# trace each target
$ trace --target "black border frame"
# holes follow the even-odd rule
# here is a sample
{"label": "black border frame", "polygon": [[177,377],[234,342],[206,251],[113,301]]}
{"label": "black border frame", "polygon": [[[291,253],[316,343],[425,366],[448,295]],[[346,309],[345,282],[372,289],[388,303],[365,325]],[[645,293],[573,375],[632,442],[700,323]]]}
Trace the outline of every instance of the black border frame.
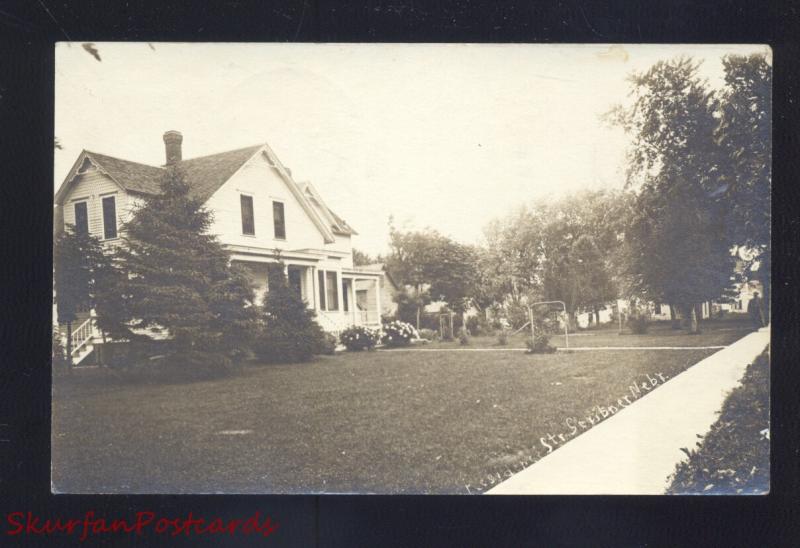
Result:
{"label": "black border frame", "polygon": [[[3,167],[0,188],[3,226],[2,257],[4,315],[0,356],[0,440],[0,480],[0,545],[6,538],[8,511],[29,511],[47,516],[79,517],[92,508],[99,516],[127,517],[142,509],[177,515],[190,511],[203,516],[245,517],[257,509],[280,522],[280,531],[262,544],[309,546],[504,546],[761,546],[800,545],[798,490],[798,374],[793,360],[797,347],[797,263],[798,193],[792,181],[798,170],[798,12],[797,2],[720,1],[711,3],[682,0],[658,2],[609,1],[507,2],[385,0],[354,3],[327,1],[124,2],[94,1],[63,3],[24,0],[0,3],[0,119]],[[772,492],[762,497],[604,497],[286,496],[55,496],[50,493],[50,385],[49,350],[52,229],[51,205],[54,60],[54,41],[202,41],[425,42],[763,43],[772,45],[774,58],[773,343],[772,355],[773,443]],[[258,545],[253,537],[167,539],[149,536],[138,539],[108,536],[92,538],[82,545]],[[70,545],[78,539],[55,537],[48,539],[20,539],[25,544]]]}

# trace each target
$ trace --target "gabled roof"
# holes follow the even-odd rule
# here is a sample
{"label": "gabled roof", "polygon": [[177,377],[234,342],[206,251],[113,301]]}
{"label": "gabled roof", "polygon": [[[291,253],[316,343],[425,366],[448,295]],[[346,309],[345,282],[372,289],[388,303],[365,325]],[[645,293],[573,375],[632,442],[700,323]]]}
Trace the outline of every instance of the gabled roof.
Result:
{"label": "gabled roof", "polygon": [[116,158],[91,151],[84,151],[86,155],[96,166],[107,174],[124,189],[132,192],[148,194],[155,194],[159,192],[161,178],[164,172],[163,168]]}
{"label": "gabled roof", "polygon": [[296,183],[297,185],[317,211],[329,224],[332,231],[336,234],[349,236],[357,233],[350,225],[330,209],[324,201],[319,193],[316,189],[309,181]]}
{"label": "gabled roof", "polygon": [[265,145],[255,145],[249,147],[186,160],[177,164],[178,168],[183,170],[186,176],[186,180],[190,182],[192,195],[204,201],[208,199],[248,161]]}
{"label": "gabled roof", "polygon": [[[342,219],[330,210],[310,183],[297,184],[292,178],[288,170],[284,168],[267,144],[260,144],[225,152],[184,160],[174,165],[184,172],[191,187],[190,194],[205,202],[248,161],[260,152],[264,154],[298,199],[313,221],[318,227],[327,241],[333,242],[332,233],[343,235],[355,234],[354,230]],[[81,166],[88,160],[123,189],[129,192],[148,195],[159,194],[161,179],[166,172],[166,168],[162,166],[152,166],[84,150],[78,158],[55,196],[56,203],[60,205],[70,183],[77,174]],[[309,186],[313,191],[305,192]]]}

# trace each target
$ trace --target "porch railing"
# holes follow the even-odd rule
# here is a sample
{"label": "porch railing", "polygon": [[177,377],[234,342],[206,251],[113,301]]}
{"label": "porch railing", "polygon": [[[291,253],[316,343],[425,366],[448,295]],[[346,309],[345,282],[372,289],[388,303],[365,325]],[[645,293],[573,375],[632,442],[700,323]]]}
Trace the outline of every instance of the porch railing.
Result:
{"label": "porch railing", "polygon": [[72,357],[78,356],[80,353],[82,348],[88,344],[93,340],[93,319],[90,315],[80,326],[73,330],[71,335],[72,341]]}
{"label": "porch railing", "polygon": [[316,316],[317,318],[322,320],[321,323],[324,330],[334,335],[338,339],[341,331],[338,325],[334,321],[329,318],[323,313],[318,312]]}

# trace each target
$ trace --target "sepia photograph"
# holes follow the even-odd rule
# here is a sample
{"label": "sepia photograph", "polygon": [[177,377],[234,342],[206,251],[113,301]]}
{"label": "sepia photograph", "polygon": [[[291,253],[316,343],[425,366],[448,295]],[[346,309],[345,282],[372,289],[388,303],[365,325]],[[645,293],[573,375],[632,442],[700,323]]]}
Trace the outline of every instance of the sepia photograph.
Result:
{"label": "sepia photograph", "polygon": [[63,494],[763,495],[770,493],[770,365],[772,114],[772,49],[764,44],[449,44],[66,42],[55,44],[54,124],[51,491]]}

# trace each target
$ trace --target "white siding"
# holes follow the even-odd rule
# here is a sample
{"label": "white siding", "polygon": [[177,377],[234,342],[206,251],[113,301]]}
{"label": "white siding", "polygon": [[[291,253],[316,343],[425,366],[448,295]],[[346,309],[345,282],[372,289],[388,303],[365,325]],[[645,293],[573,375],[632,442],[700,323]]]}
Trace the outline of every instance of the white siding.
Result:
{"label": "white siding", "polygon": [[[332,249],[324,244],[324,238],[281,177],[261,154],[248,162],[207,201],[206,205],[214,214],[214,220],[210,231],[218,235],[223,243],[274,249],[292,250],[308,248],[319,249]],[[253,196],[255,235],[251,236],[242,234],[240,194],[247,194]],[[283,201],[286,230],[286,240],[274,239],[274,231],[272,201]]]}
{"label": "white siding", "polygon": [[93,235],[103,238],[102,198],[109,196],[115,196],[118,231],[127,219],[130,213],[132,202],[127,193],[120,188],[112,179],[95,168],[91,168],[88,172],[76,176],[71,184],[71,188],[64,197],[63,206],[63,221],[65,225],[74,224],[75,220],[74,202],[79,201],[87,201],[87,207],[89,231]]}
{"label": "white siding", "polygon": [[348,255],[339,260],[338,265],[342,268],[353,268],[351,237],[342,235],[334,234],[336,242],[330,244],[326,244],[325,249],[327,249],[347,253]]}
{"label": "white siding", "polygon": [[381,306],[383,315],[392,315],[396,314],[398,306],[394,299],[395,295],[395,290],[390,282],[385,277],[381,282]]}

